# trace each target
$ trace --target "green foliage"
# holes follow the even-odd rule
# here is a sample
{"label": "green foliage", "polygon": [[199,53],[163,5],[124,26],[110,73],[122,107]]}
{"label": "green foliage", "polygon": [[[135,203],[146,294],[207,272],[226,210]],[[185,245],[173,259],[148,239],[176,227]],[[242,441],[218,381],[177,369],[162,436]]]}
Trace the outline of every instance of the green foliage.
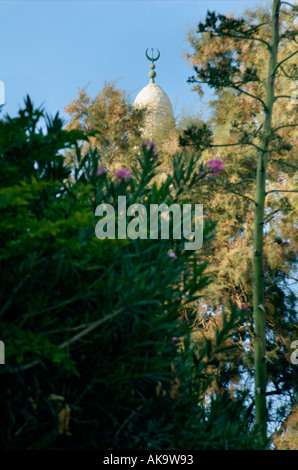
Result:
{"label": "green foliage", "polygon": [[[209,255],[218,268],[217,280],[207,287],[211,311],[217,310],[217,318],[221,318],[220,304],[226,306],[231,300],[252,310],[252,297],[254,297],[255,335],[249,322],[245,327],[247,331],[239,341],[239,348],[244,352],[249,374],[253,370],[251,362],[252,356],[247,350],[249,343],[256,352],[259,337],[264,343],[266,338],[266,366],[268,374],[268,387],[277,409],[277,404],[293,406],[297,397],[297,388],[295,384],[295,367],[290,363],[289,354],[291,340],[295,339],[297,329],[294,318],[296,296],[291,287],[296,268],[295,243],[297,232],[292,223],[296,214],[295,187],[295,143],[297,139],[297,111],[289,93],[292,83],[297,77],[295,58],[297,47],[294,9],[289,10],[284,2],[273,1],[272,12],[261,7],[245,12],[243,18],[234,18],[208,12],[205,22],[199,24],[197,30],[189,35],[189,40],[195,51],[189,56],[196,75],[190,78],[188,82],[198,84],[193,88],[202,94],[201,82],[216,90],[216,98],[213,102],[214,114],[209,124],[213,131],[212,139],[206,142],[200,137],[201,126],[193,126],[184,130],[184,145],[201,149],[206,146],[202,159],[217,156],[224,161],[224,174],[220,181],[214,181],[214,186],[206,182],[205,202],[208,213],[219,220],[217,231],[222,243],[212,246]],[[264,348],[257,352],[256,370],[261,365],[262,386],[255,385],[262,391],[266,388],[264,368]],[[243,367],[238,355],[231,361],[230,378],[235,381],[237,377],[235,369]],[[270,410],[269,420],[281,423],[276,412]],[[262,421],[265,421],[265,392],[262,398]],[[255,269],[252,280],[252,243]]]}
{"label": "green foliage", "polygon": [[179,137],[179,143],[182,148],[185,147],[192,146],[199,150],[201,150],[208,146],[211,142],[211,138],[213,134],[212,132],[204,122],[201,126],[197,126],[196,124],[192,124],[185,129],[182,130],[182,134]]}
{"label": "green foliage", "polygon": [[[143,148],[130,180],[120,180],[108,173],[96,174],[101,157],[96,150],[81,153],[78,141],[89,138],[76,131],[64,131],[59,117],[44,119],[43,111],[35,110],[28,97],[25,106],[16,119],[6,116],[0,123],[0,202],[2,213],[0,224],[1,296],[0,320],[1,338],[6,346],[6,363],[0,371],[1,447],[8,449],[222,449],[257,448],[258,444],[243,417],[245,412],[244,395],[214,394],[208,399],[208,387],[214,379],[214,372],[208,368],[245,319],[244,313],[234,309],[211,342],[207,337],[201,348],[192,343],[194,306],[203,288],[212,280],[205,272],[207,265],[198,252],[185,251],[183,240],[128,240],[96,239],[94,230],[97,220],[94,214],[96,206],[103,202],[116,205],[118,195],[126,195],[128,204],[138,201],[148,207],[153,203],[182,204],[187,192],[201,182],[197,166],[199,154],[188,161],[181,155],[175,156],[172,175],[159,185],[153,182],[160,161],[153,159],[152,151]],[[75,148],[76,158],[73,168],[67,165],[63,152]],[[204,244],[211,240],[214,223],[206,222],[204,229]],[[169,249],[175,251],[176,259],[168,256]]]}

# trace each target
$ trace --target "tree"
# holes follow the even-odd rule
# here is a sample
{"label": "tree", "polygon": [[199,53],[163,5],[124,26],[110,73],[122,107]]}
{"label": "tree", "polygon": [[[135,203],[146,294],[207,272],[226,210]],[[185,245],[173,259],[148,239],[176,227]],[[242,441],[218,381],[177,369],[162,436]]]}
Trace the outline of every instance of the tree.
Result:
{"label": "tree", "polygon": [[142,110],[133,108],[129,103],[124,91],[116,87],[115,83],[105,83],[103,89],[97,94],[95,98],[90,98],[87,94],[86,89],[81,89],[77,98],[68,105],[65,110],[70,116],[70,121],[66,129],[79,129],[90,133],[91,129],[93,134],[89,139],[91,146],[97,148],[107,165],[119,166],[123,161],[125,155],[126,162],[131,155],[131,151],[136,144],[139,149],[141,135],[140,130],[141,125],[144,114]]}
{"label": "tree", "polygon": [[[114,205],[118,224],[117,200],[120,195],[127,197],[127,206],[138,201],[148,209],[150,205],[161,202],[182,204],[193,187],[197,187],[202,179],[197,167],[200,154],[185,158],[181,155],[175,156],[172,172],[162,184],[151,183],[160,164],[152,146],[142,146],[134,171],[111,174],[103,170],[101,158],[96,149],[82,149],[78,143],[89,137],[79,130],[65,131],[58,115],[52,119],[28,100],[15,119],[6,115],[0,122],[0,202],[2,213],[0,224],[0,244],[1,304],[0,318],[1,338],[6,346],[6,363],[0,371],[1,447],[8,449],[213,449],[261,448],[254,433],[250,431],[246,421],[245,393],[213,395],[208,406],[204,400],[208,386],[214,379],[214,371],[208,370],[244,321],[247,313],[234,307],[227,313],[223,326],[213,328],[212,340],[207,339],[201,349],[191,343],[193,304],[197,301],[204,286],[212,280],[204,274],[207,266],[198,253],[184,249],[184,240],[168,239],[98,239],[94,234],[98,220],[94,210],[100,203],[109,203]],[[76,160],[71,173],[64,153],[67,149],[75,149]],[[205,244],[212,238],[214,224],[206,220],[204,231]]]}
{"label": "tree", "polygon": [[[266,361],[268,357],[265,351],[265,342],[269,342],[265,334],[265,317],[267,306],[264,302],[264,274],[270,272],[264,265],[264,224],[276,213],[287,208],[283,200],[280,207],[271,212],[265,212],[265,201],[274,194],[293,191],[292,187],[285,189],[283,180],[281,187],[267,190],[266,185],[268,181],[268,158],[271,164],[269,170],[273,179],[276,154],[280,156],[292,148],[282,134],[284,130],[292,130],[297,124],[288,121],[284,122],[278,113],[274,114],[278,100],[291,100],[291,96],[275,91],[284,86],[284,82],[296,79],[294,62],[297,51],[295,47],[297,33],[293,28],[293,15],[285,2],[273,1],[271,16],[264,12],[260,15],[249,14],[247,19],[236,19],[208,12],[205,23],[200,23],[198,27],[199,39],[191,38],[192,44],[195,48],[195,52],[191,57],[196,75],[188,81],[198,84],[195,89],[200,92],[200,83],[206,83],[217,91],[221,99],[232,99],[233,107],[237,104],[242,103],[240,110],[231,110],[231,114],[237,115],[238,121],[228,126],[226,138],[227,142],[216,144],[200,139],[199,145],[218,149],[227,146],[249,148],[253,151],[244,153],[251,159],[245,162],[242,170],[243,178],[237,181],[230,172],[230,180],[226,188],[244,199],[247,205],[254,205],[253,254],[253,271],[252,275],[253,293],[255,369],[255,405],[256,425],[260,430],[263,440],[266,440]],[[256,51],[263,50],[262,60],[266,59],[267,67],[258,67],[258,62],[252,54]],[[195,144],[197,130],[191,130],[183,137],[191,143]],[[217,112],[222,113],[219,119],[225,121],[227,114],[221,106]],[[251,165],[256,160],[256,178],[252,176]],[[283,167],[291,168],[292,164],[285,158]],[[249,194],[254,188],[255,198]],[[248,56],[253,64],[246,62]]]}

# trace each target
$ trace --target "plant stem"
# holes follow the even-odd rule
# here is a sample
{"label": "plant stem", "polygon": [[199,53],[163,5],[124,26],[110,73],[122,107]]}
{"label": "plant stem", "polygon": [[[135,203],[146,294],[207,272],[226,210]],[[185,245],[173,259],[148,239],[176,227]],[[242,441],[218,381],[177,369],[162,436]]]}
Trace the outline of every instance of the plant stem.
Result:
{"label": "plant stem", "polygon": [[261,150],[258,155],[256,179],[256,192],[253,247],[253,302],[254,324],[255,376],[255,423],[260,432],[260,439],[264,445],[266,441],[267,429],[266,390],[266,365],[265,342],[265,320],[264,297],[263,262],[263,234],[264,214],[266,191],[266,170],[268,150],[270,141],[272,134],[272,114],[274,102],[274,85],[279,39],[279,20],[280,0],[274,0],[272,8],[271,39],[268,74],[266,85],[266,95],[265,104],[264,123],[263,127],[264,131],[261,144]]}

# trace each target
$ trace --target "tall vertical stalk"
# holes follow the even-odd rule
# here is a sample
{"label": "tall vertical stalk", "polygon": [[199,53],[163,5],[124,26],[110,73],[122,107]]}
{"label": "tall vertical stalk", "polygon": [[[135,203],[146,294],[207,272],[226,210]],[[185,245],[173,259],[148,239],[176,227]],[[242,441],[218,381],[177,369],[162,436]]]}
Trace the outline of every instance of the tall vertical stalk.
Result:
{"label": "tall vertical stalk", "polygon": [[264,297],[263,262],[263,228],[264,212],[266,192],[266,170],[268,150],[272,133],[272,114],[274,102],[274,86],[277,61],[279,38],[279,22],[280,0],[274,0],[272,8],[271,37],[270,51],[268,73],[266,87],[265,109],[261,142],[261,150],[258,155],[256,179],[256,191],[253,244],[253,302],[254,322],[255,378],[255,401],[256,425],[259,429],[262,443],[266,442],[267,428],[266,389],[266,363],[265,340],[265,320]]}

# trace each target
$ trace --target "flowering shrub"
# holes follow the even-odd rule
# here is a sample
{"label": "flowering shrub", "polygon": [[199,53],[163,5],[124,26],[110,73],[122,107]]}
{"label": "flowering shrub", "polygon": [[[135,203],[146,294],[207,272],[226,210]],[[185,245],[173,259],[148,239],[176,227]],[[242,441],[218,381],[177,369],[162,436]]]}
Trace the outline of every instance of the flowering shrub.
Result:
{"label": "flowering shrub", "polygon": [[[100,166],[99,165],[96,171],[96,175],[99,176],[103,174],[107,173],[107,170],[103,168]],[[90,172],[91,175],[95,174],[94,173],[93,167]]]}
{"label": "flowering shrub", "polygon": [[177,259],[177,255],[171,250],[170,249],[167,253],[169,258]]}
{"label": "flowering shrub", "polygon": [[149,142],[144,142],[143,141],[142,146],[146,148],[147,151],[151,151],[152,152],[152,156],[155,161],[157,158],[157,148],[155,143],[151,141],[147,141]]}
{"label": "flowering shrub", "polygon": [[[204,403],[204,396],[213,377],[209,376],[208,367],[223,346],[225,340],[243,320],[240,313],[233,309],[222,330],[216,331],[215,339],[198,350],[190,341],[191,323],[184,320],[187,315],[194,320],[194,307],[202,289],[211,281],[204,273],[207,264],[200,259],[200,252],[184,251],[184,240],[165,239],[147,240],[98,240],[95,235],[95,207],[102,202],[114,205],[120,195],[125,195],[128,203],[140,202],[147,207],[154,203],[178,204],[185,199],[185,189],[198,184],[199,179],[194,170],[200,155],[187,160],[180,154],[173,160],[173,175],[158,186],[152,182],[159,163],[152,161],[151,149],[143,147],[134,170],[122,169],[115,173],[117,179],[130,179],[130,185],[120,184],[107,174],[105,178],[90,177],[93,173],[104,174],[98,153],[92,149],[82,158],[77,141],[88,137],[76,131],[65,132],[58,117],[48,122],[45,134],[38,131],[36,125],[43,117],[43,112],[34,109],[28,99],[18,118],[0,120],[0,201],[1,209],[0,232],[1,282],[0,291],[1,311],[0,322],[1,340],[5,342],[6,364],[0,370],[1,447],[11,449],[146,449],[254,448],[256,442],[243,422],[244,409],[241,401],[224,395],[212,398],[209,410]],[[77,161],[73,169],[68,168],[61,149],[76,148]],[[211,238],[213,225],[207,222],[204,231],[204,244]]]}
{"label": "flowering shrub", "polygon": [[98,176],[106,173],[107,171],[107,170],[99,166],[97,169],[97,172],[96,173]]}
{"label": "flowering shrub", "polygon": [[127,180],[131,178],[131,171],[125,168],[123,168],[115,172],[115,174],[116,178],[120,179],[124,179]]}
{"label": "flowering shrub", "polygon": [[222,171],[223,167],[223,161],[219,160],[218,158],[214,158],[214,159],[209,160],[207,164],[207,168],[212,170],[212,173],[209,175],[212,177],[216,176],[218,173]]}

